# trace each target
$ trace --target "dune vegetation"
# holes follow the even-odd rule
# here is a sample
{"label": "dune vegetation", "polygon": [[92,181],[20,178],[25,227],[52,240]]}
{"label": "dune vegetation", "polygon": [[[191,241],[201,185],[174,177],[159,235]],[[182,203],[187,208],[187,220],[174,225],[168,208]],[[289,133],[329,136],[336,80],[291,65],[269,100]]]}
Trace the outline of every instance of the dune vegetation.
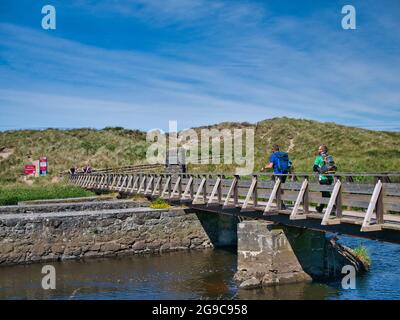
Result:
{"label": "dune vegetation", "polygon": [[[310,172],[318,146],[323,143],[327,144],[341,172],[377,172],[400,171],[400,133],[369,130],[330,123],[326,123],[308,120],[284,118],[276,118],[258,122],[257,124],[228,122],[205,127],[194,128],[197,132],[204,128],[229,129],[238,128],[255,128],[255,166],[254,171],[258,171],[268,160],[271,146],[276,143],[281,146],[281,150],[289,152],[296,172]],[[5,185],[19,183],[25,184],[23,174],[23,166],[42,156],[48,156],[50,177],[35,179],[35,185],[39,179],[41,184],[58,182],[54,178],[62,171],[66,171],[72,166],[82,167],[88,163],[94,168],[109,168],[146,163],[146,152],[148,145],[145,132],[115,127],[100,130],[90,129],[81,129],[63,130],[57,129],[35,130],[20,130],[0,132],[0,185]],[[236,166],[220,164],[216,165],[189,165],[189,170],[196,172],[216,171],[233,172]]]}

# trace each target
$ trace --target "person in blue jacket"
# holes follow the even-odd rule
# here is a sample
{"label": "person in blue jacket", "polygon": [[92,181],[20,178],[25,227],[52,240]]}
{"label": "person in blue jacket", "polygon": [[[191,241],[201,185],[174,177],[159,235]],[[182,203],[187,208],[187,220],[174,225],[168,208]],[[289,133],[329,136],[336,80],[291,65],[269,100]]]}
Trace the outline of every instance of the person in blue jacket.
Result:
{"label": "person in blue jacket", "polygon": [[[269,164],[267,165],[263,168],[260,170],[263,171],[269,169],[273,169],[274,174],[278,175],[282,175],[283,176],[279,176],[281,180],[282,183],[285,183],[287,177],[286,174],[290,173],[291,166],[291,162],[289,159],[288,153],[279,151],[279,147],[276,143],[272,148],[272,153],[270,157],[269,158]],[[282,209],[286,208],[284,204],[282,202]],[[283,190],[281,190],[282,195],[283,194]]]}

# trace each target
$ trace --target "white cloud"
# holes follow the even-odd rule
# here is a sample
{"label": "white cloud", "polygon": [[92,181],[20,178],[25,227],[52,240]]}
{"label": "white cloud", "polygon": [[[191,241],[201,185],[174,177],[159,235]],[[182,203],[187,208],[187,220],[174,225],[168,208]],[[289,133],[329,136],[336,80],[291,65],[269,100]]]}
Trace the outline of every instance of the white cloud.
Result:
{"label": "white cloud", "polygon": [[[51,110],[56,104],[60,118],[75,108],[81,113],[80,123],[96,121],[89,115],[97,110],[100,126],[109,121],[126,124],[129,118],[129,127],[149,128],[167,125],[169,119],[176,119],[186,127],[222,121],[256,121],[275,116],[301,117],[383,129],[397,128],[400,117],[400,59],[398,55],[385,53],[385,49],[373,46],[376,39],[370,33],[373,26],[356,34],[342,33],[326,23],[331,18],[328,13],[303,19],[291,17],[268,17],[265,10],[256,4],[237,2],[231,6],[230,2],[201,0],[191,1],[150,1],[119,1],[103,2],[91,9],[101,13],[106,8],[127,15],[140,15],[141,19],[159,23],[159,28],[165,23],[194,23],[204,34],[205,38],[187,43],[165,43],[156,52],[147,52],[105,49],[50,36],[44,33],[10,24],[0,25],[1,58],[8,63],[0,66],[4,78],[0,82],[4,90],[0,91],[0,109],[5,110],[28,105],[40,96],[43,103],[42,108]],[[79,4],[86,7],[90,2],[84,1]],[[7,125],[2,118],[0,125]]]}

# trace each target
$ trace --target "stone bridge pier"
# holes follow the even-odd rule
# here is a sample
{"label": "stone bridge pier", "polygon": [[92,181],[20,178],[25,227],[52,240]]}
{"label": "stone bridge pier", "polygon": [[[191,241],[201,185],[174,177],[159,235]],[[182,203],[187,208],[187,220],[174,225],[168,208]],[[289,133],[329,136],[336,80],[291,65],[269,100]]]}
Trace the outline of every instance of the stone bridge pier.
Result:
{"label": "stone bridge pier", "polygon": [[352,253],[350,249],[344,247],[331,240],[326,238],[325,233],[311,230],[278,226],[271,222],[258,220],[250,220],[239,223],[237,228],[238,242],[238,265],[235,280],[239,282],[241,288],[252,288],[264,286],[270,286],[293,283],[308,282],[315,280],[324,280],[341,277],[343,265],[353,265],[358,273],[365,268]]}
{"label": "stone bridge pier", "polygon": [[237,272],[234,279],[241,283],[240,286],[244,288],[250,288],[262,286],[268,286],[280,284],[303,282],[307,282],[312,281],[311,276],[304,271],[289,242],[284,230],[281,228],[276,228],[272,222],[254,220],[252,221],[245,221],[238,224],[238,261]]}
{"label": "stone bridge pier", "polygon": [[237,247],[237,271],[234,278],[242,288],[254,288],[264,286],[272,286],[276,285],[334,279],[343,276],[342,269],[345,265],[352,265],[357,273],[366,271],[368,267],[356,257],[352,250],[337,243],[335,239],[329,239],[324,232],[301,228],[284,226],[264,220],[240,220],[238,216],[221,214],[214,214],[198,211],[196,215],[214,247]]}

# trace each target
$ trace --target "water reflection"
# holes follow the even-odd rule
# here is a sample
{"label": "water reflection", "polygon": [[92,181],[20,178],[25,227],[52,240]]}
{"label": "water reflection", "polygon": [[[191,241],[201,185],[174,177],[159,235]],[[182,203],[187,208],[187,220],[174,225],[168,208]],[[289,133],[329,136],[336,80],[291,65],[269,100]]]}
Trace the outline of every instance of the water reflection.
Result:
{"label": "water reflection", "polygon": [[60,299],[78,298],[91,299],[106,299],[110,298],[127,299],[183,299],[206,298],[227,298],[234,295],[234,284],[231,279],[236,268],[236,257],[232,252],[216,250],[206,250],[204,251],[182,252],[175,252],[167,254],[98,259],[92,259],[84,261],[69,261],[52,263],[56,269],[57,275],[56,290],[45,291],[41,287],[41,269],[44,264],[36,264],[20,266],[0,267],[0,299]]}
{"label": "water reflection", "polygon": [[309,300],[307,299],[316,300],[323,300],[338,293],[336,289],[324,284],[312,283],[300,283],[298,284],[284,285],[272,287],[265,288],[256,290],[239,290],[237,297],[238,299],[267,300]]}
{"label": "water reflection", "polygon": [[[396,272],[400,261],[400,246],[371,241],[362,242],[369,249],[373,263],[370,274],[357,278],[357,290],[343,290],[339,281],[324,284],[318,283],[287,285],[256,290],[239,290],[233,280],[233,276],[236,269],[236,255],[234,251],[214,250],[169,253],[160,255],[149,255],[59,262],[53,263],[57,272],[56,290],[42,290],[41,285],[42,275],[40,270],[44,264],[38,264],[4,267],[0,267],[0,299],[269,299],[400,299],[400,275]],[[343,238],[344,243],[354,247],[359,244],[360,239]]]}

